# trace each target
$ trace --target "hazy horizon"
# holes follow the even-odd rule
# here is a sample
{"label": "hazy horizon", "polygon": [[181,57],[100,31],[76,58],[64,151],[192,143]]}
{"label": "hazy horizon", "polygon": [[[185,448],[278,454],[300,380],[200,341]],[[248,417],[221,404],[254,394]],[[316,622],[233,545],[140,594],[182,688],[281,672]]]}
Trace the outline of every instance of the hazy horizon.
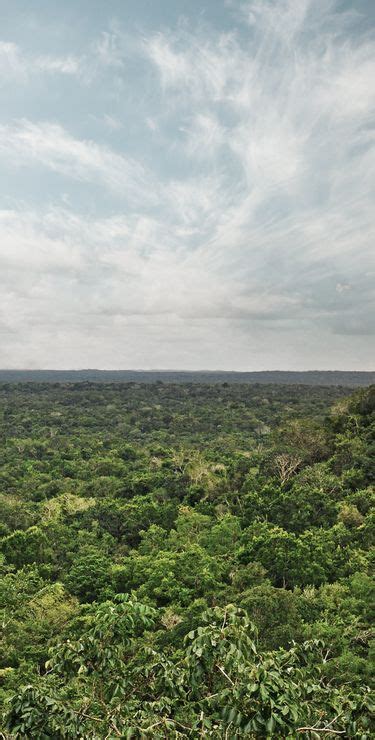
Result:
{"label": "hazy horizon", "polygon": [[6,5],[3,9],[0,41],[0,365],[10,369],[119,368],[165,369],[254,372],[267,370],[306,371],[310,369],[372,371],[375,365],[375,159],[374,155],[375,3],[365,0],[166,0],[162,3],[88,0],[15,1]]}
{"label": "hazy horizon", "polygon": [[0,372],[76,372],[131,373],[206,373],[210,374],[219,373],[237,373],[242,374],[247,373],[251,374],[260,373],[294,373],[298,374],[315,373],[358,373],[371,374],[375,372],[374,368],[367,370],[344,368],[346,369],[331,368],[327,369],[317,368],[309,368],[305,370],[298,370],[287,368],[262,368],[258,370],[233,368],[227,369],[202,367],[193,369],[173,367],[162,368],[128,367],[68,367],[36,367],[0,367]]}

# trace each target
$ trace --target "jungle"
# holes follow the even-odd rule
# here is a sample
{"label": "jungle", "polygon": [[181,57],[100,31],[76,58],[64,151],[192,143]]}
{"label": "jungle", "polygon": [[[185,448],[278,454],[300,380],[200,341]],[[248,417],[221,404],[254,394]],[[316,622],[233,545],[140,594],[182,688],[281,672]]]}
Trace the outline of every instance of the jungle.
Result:
{"label": "jungle", "polygon": [[374,656],[372,563],[374,523],[375,386],[354,390],[344,386],[158,382],[2,382],[0,388],[1,627],[0,694],[2,705],[2,738],[108,738],[362,738],[374,737],[371,669]]}

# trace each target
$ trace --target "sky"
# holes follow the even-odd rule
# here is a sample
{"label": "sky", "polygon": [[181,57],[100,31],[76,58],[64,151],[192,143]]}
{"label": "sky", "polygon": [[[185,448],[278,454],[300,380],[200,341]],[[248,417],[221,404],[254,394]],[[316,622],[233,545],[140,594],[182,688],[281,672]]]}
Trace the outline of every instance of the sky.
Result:
{"label": "sky", "polygon": [[41,368],[284,370],[328,369],[369,370],[375,369],[375,87],[374,0],[85,0],[0,0],[0,367]]}

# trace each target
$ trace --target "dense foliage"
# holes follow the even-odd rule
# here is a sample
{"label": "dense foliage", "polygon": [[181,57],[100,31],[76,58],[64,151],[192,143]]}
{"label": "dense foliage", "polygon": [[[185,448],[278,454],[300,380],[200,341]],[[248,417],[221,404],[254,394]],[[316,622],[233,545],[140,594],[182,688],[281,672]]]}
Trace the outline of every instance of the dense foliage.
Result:
{"label": "dense foliage", "polygon": [[4,705],[3,738],[123,738],[350,737],[366,740],[372,737],[370,689],[373,652],[371,607],[374,601],[371,561],[373,537],[375,386],[347,397],[347,389],[337,387],[222,384],[171,384],[157,383],[0,384],[0,476],[2,577],[0,591],[3,632],[0,661],[0,690]]}

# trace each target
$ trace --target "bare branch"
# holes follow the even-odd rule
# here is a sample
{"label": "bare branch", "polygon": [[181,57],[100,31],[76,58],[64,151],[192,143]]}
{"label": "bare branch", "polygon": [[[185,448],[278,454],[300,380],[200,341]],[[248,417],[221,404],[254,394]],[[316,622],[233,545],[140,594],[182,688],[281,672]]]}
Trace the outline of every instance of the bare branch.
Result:
{"label": "bare branch", "polygon": [[231,684],[233,686],[235,685],[231,678],[230,678],[221,666],[218,665],[216,666],[225,677]]}
{"label": "bare branch", "polygon": [[298,469],[302,461],[302,458],[288,453],[281,453],[275,457],[275,463],[278,474],[280,478],[281,483],[283,486]]}
{"label": "bare branch", "polygon": [[323,728],[311,727],[300,727],[295,729],[298,732],[305,732],[326,733],[331,733],[337,735],[343,735],[345,734],[345,730],[335,730],[331,728],[327,727]]}

